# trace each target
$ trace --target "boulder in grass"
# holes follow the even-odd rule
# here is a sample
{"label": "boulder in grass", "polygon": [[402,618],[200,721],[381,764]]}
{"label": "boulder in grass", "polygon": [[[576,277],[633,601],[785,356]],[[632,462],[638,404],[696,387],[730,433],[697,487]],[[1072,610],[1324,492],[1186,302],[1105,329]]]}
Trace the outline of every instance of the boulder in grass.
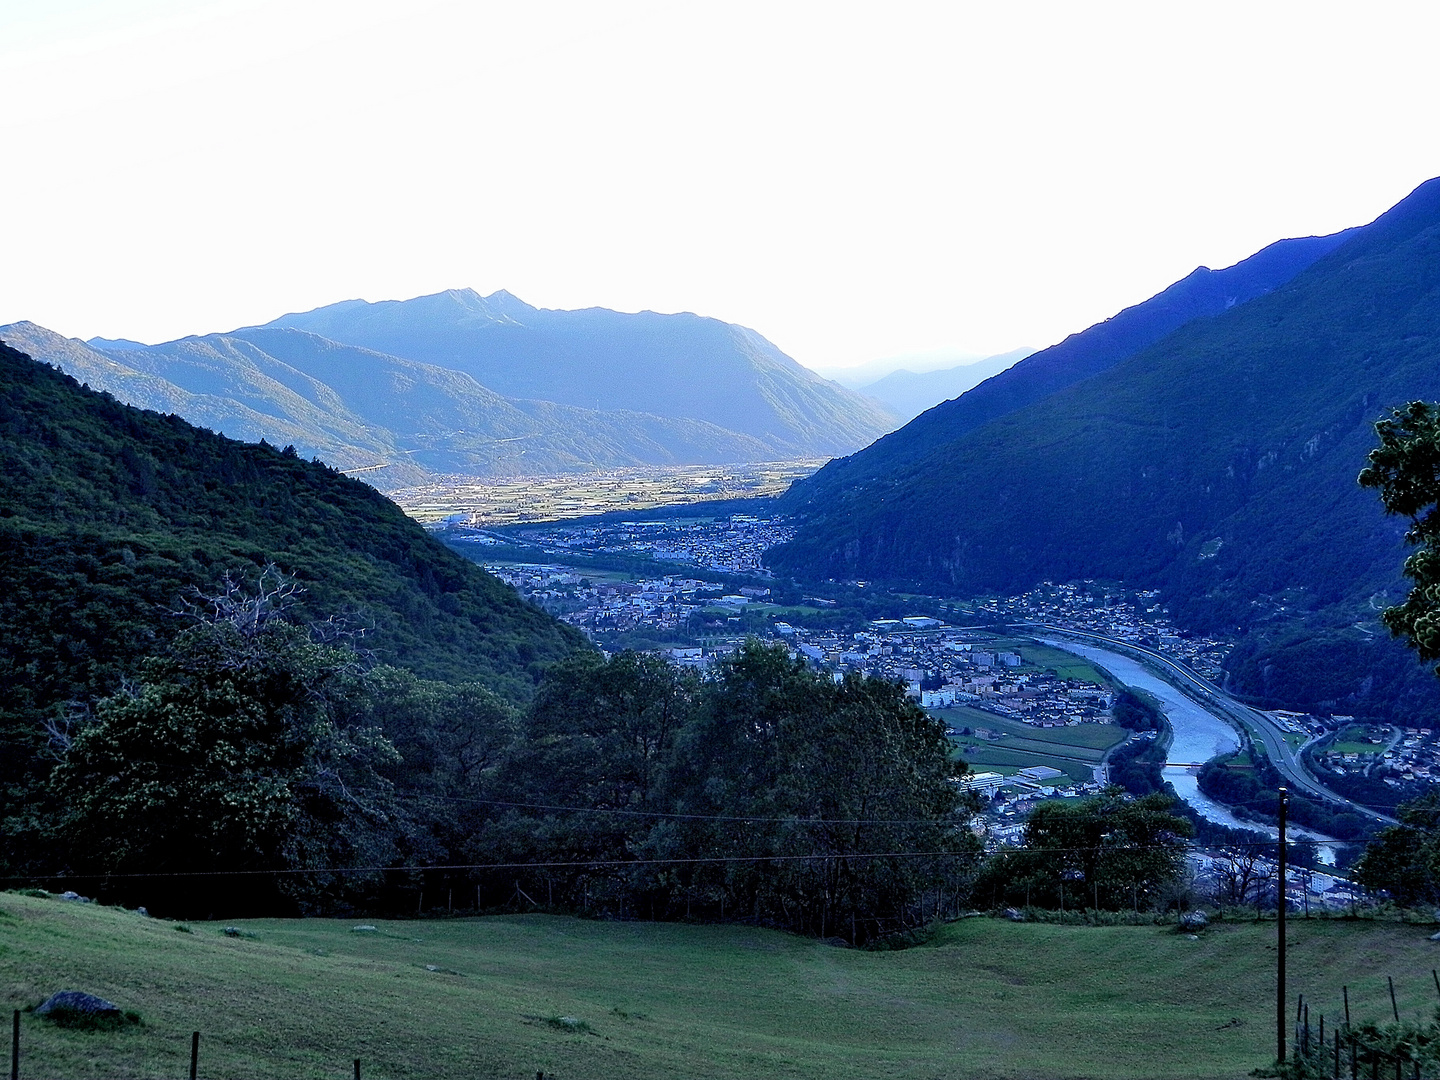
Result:
{"label": "boulder in grass", "polygon": [[34,1015],[45,1018],[62,1026],[74,1027],[99,1026],[123,1021],[125,1017],[118,1005],[97,996],[75,990],[66,990],[53,994],[34,1010]]}
{"label": "boulder in grass", "polygon": [[1194,933],[1208,926],[1208,918],[1203,911],[1198,909],[1185,912],[1180,916],[1179,923],[1180,930],[1187,933]]}
{"label": "boulder in grass", "polygon": [[1022,911],[1013,907],[1009,907],[1004,910],[1004,917],[1010,921],[1015,922],[1021,922],[1026,920],[1026,914]]}

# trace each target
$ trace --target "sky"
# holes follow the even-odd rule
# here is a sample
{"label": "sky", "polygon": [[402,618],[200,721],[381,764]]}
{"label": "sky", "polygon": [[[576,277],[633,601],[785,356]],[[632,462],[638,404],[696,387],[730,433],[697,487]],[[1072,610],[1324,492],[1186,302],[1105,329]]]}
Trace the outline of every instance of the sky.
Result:
{"label": "sky", "polygon": [[0,324],[26,318],[71,336],[127,337],[149,342],[234,328],[347,298],[399,299],[449,288],[506,289],[538,307],[698,312],[755,328],[805,365],[830,370],[913,354],[977,356],[1052,343],[1160,290],[1198,265],[1227,266],[1281,237],[1325,233],[1370,220],[1440,170],[1440,83],[1433,78],[1440,5],[1318,2],[867,3],[485,2],[478,0],[5,0],[0,5],[0,208]]}

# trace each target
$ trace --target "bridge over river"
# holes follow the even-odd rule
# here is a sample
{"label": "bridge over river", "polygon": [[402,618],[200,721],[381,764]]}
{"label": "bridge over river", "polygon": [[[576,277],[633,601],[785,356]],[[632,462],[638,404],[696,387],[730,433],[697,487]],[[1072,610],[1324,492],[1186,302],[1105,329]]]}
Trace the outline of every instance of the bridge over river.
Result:
{"label": "bridge over river", "polygon": [[[1039,637],[1045,644],[1080,655],[1105,669],[1119,683],[1145,691],[1157,699],[1171,727],[1173,739],[1162,774],[1181,798],[1205,818],[1223,825],[1278,836],[1277,829],[1237,818],[1226,807],[1206,797],[1198,785],[1198,764],[1240,748],[1239,726],[1247,728],[1293,788],[1347,807],[1379,823],[1392,824],[1393,819],[1346,799],[1323,787],[1305,771],[1297,752],[1263,714],[1242,705],[1186,666],[1139,646],[1061,627],[1040,625],[1035,628],[1066,636]],[[1289,833],[1326,844],[1334,839],[1291,825]]]}

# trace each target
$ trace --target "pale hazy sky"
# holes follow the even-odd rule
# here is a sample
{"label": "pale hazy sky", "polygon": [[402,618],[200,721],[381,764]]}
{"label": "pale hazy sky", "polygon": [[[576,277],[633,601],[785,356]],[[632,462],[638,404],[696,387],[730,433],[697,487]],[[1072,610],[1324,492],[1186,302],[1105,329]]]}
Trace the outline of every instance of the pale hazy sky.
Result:
{"label": "pale hazy sky", "polygon": [[839,367],[881,356],[941,348],[981,353],[1048,344],[1155,292],[1199,265],[1226,266],[1280,237],[1327,232],[1369,220],[1440,169],[1439,4],[1315,2],[973,3],[485,3],[448,0],[0,0],[0,323],[27,318],[69,335],[158,339],[231,328],[350,297],[402,298],[451,287],[506,288],[537,306],[697,311],[751,326],[811,367]]}

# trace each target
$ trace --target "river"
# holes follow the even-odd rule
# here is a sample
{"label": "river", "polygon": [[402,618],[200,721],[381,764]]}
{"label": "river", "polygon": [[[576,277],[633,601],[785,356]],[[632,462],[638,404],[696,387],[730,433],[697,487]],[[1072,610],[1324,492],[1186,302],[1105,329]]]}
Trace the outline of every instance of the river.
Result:
{"label": "river", "polygon": [[[1048,645],[1079,655],[1102,667],[1119,682],[1129,687],[1144,690],[1158,700],[1173,732],[1173,743],[1167,756],[1171,762],[1202,763],[1240,748],[1240,737],[1231,724],[1207,710],[1174,686],[1128,656],[1090,645],[1052,639],[1037,639]],[[1237,818],[1224,806],[1208,798],[1198,787],[1198,769],[1167,765],[1162,772],[1181,799],[1193,807],[1200,816],[1217,823],[1278,838],[1278,829]],[[1293,825],[1286,828],[1291,836],[1333,843],[1333,838]],[[1333,862],[1333,849],[1321,849],[1322,861]]]}

